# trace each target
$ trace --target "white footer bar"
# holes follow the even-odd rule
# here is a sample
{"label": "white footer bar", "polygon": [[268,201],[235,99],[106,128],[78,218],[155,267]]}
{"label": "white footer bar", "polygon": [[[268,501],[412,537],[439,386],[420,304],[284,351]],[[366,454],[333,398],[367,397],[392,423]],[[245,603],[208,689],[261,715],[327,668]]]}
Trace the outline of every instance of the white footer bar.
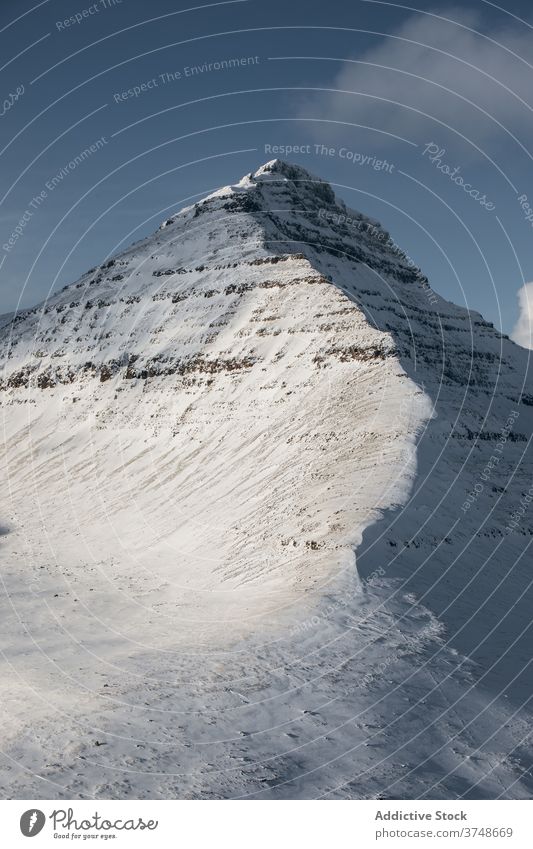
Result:
{"label": "white footer bar", "polygon": [[386,801],[119,801],[41,801],[0,801],[1,846],[10,847],[43,847],[67,845],[134,847],[185,847],[193,849],[287,849],[299,847],[306,849],[388,847],[419,849],[443,847],[491,847],[506,849],[531,849],[533,845],[533,801],[422,802]]}

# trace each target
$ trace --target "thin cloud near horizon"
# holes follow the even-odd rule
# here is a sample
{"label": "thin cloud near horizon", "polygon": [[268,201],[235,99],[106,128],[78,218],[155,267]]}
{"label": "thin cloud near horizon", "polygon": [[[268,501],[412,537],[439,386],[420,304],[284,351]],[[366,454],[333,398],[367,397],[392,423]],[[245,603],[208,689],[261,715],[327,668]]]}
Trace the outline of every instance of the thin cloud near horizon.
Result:
{"label": "thin cloud near horizon", "polygon": [[511,336],[512,340],[523,347],[529,349],[533,349],[533,282],[527,282],[518,290],[517,294],[520,312],[519,317],[513,329]]}

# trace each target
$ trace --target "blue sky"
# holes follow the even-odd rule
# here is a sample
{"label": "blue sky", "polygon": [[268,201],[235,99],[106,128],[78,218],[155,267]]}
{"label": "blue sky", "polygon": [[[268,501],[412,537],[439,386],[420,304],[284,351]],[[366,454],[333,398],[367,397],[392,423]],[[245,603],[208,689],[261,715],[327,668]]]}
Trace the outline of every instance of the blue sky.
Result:
{"label": "blue sky", "polygon": [[[114,252],[154,230],[168,213],[273,159],[275,147],[300,146],[300,151],[282,156],[329,180],[349,205],[381,220],[398,244],[421,266],[436,290],[446,298],[478,310],[509,334],[519,317],[517,291],[533,278],[533,220],[533,149],[533,11],[529,2],[420,3],[416,7],[372,0],[214,3],[126,0],[48,0],[37,2],[3,0],[0,11],[2,58],[0,260],[0,313],[30,306]],[[77,164],[76,157],[93,145],[94,149]]]}

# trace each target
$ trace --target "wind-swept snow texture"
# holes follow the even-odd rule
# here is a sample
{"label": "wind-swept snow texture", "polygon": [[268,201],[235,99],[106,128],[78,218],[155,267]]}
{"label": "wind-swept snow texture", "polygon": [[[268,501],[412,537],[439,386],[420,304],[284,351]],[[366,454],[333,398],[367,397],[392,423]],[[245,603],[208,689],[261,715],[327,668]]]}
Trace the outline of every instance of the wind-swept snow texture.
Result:
{"label": "wind-swept snow texture", "polygon": [[346,798],[521,798],[530,796],[531,594],[533,509],[530,505],[533,392],[526,353],[477,315],[440,299],[377,223],[343,206],[327,183],[278,160],[171,217],[150,237],[92,270],[41,306],[13,317],[1,330],[3,453],[0,504],[2,695],[1,794],[13,798]]}

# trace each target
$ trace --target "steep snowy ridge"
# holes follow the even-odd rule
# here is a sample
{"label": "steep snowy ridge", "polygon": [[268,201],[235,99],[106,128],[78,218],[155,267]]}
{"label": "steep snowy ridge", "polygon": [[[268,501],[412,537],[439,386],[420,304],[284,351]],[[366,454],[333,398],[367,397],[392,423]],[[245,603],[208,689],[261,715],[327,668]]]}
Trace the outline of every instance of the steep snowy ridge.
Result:
{"label": "steep snowy ridge", "polygon": [[532,479],[533,390],[526,352],[507,340],[477,314],[444,302],[375,220],[347,208],[328,184],[293,165],[276,160],[167,219],[157,231],[2,328],[0,385],[5,447],[0,516],[4,588],[0,636],[5,656],[4,768],[0,775],[14,796],[315,796],[528,795],[531,787],[527,669],[532,515],[526,511],[508,528]]}
{"label": "steep snowy ridge", "polygon": [[[6,369],[2,384],[8,403],[29,402],[29,408],[9,417],[6,427],[13,444],[6,461],[21,468],[20,448],[45,428],[44,461],[30,465],[42,509],[48,494],[52,514],[58,485],[63,486],[70,459],[77,470],[84,455],[80,440],[92,454],[75,480],[68,476],[70,497],[85,540],[92,525],[97,538],[106,519],[119,529],[121,545],[153,559],[155,545],[174,549],[194,563],[197,590],[209,579],[243,585],[275,575],[279,582],[271,601],[276,608],[294,584],[306,590],[350,559],[352,548],[377,509],[401,501],[413,475],[413,436],[431,409],[422,402],[409,427],[396,426],[395,409],[418,392],[399,366],[392,337],[369,326],[362,311],[329,281],[283,233],[275,216],[318,214],[322,203],[335,204],[329,185],[306,181],[303,188],[287,177],[306,173],[275,163],[176,215],[151,239],[104,263],[41,307],[20,316],[4,343]],[[95,485],[91,516],[84,515],[91,477]],[[169,573],[182,584],[190,568],[186,562],[176,576],[174,559]],[[241,602],[224,590],[223,595],[238,611],[235,617],[242,624]],[[208,470],[209,495],[203,481],[191,488],[200,468]],[[350,493],[367,486],[371,495],[358,504]],[[106,455],[119,447],[123,457],[109,465]],[[118,497],[116,479],[123,475],[126,499]],[[386,462],[381,457],[384,440],[393,444]],[[269,585],[254,591],[264,605]],[[220,615],[210,596],[207,603],[215,620]],[[128,499],[139,500],[140,521]],[[175,512],[161,510],[163,503],[175,504]]]}

